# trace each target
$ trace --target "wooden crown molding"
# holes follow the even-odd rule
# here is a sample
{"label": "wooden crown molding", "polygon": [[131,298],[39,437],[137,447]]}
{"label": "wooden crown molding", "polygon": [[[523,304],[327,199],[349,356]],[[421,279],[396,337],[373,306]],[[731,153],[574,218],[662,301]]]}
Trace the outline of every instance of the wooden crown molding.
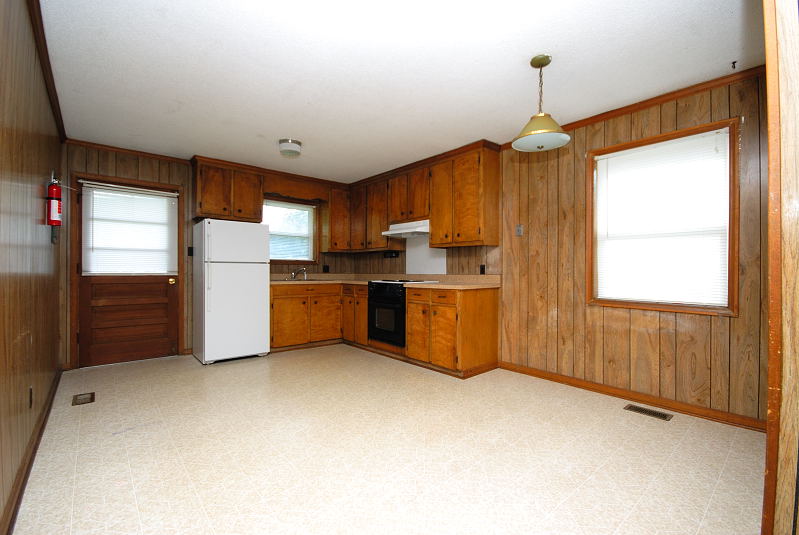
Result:
{"label": "wooden crown molding", "polygon": [[[760,76],[765,73],[765,66],[761,65],[756,67],[703,82],[644,100],[563,125],[563,130],[572,131],[585,126],[634,112],[670,101],[689,96],[697,93],[726,85],[743,80]],[[510,141],[501,145],[501,150],[512,149]]]}
{"label": "wooden crown molding", "polygon": [[54,81],[46,40],[41,10],[41,6],[39,0],[27,0],[27,5],[36,48],[50,105],[54,118],[60,141],[65,142],[67,138],[60,106]]}

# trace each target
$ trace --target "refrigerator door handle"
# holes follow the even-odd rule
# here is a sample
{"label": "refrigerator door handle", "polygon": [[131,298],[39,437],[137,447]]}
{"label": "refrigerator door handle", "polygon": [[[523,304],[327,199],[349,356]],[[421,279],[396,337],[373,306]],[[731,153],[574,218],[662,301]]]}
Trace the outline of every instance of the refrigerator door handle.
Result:
{"label": "refrigerator door handle", "polygon": [[211,247],[212,242],[211,235],[211,226],[209,221],[206,226],[206,256],[203,260],[209,261],[212,260]]}

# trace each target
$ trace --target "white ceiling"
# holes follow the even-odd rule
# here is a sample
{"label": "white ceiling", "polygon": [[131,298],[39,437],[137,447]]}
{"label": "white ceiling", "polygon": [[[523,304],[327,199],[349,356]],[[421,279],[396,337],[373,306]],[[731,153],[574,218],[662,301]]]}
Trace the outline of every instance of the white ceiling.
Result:
{"label": "white ceiling", "polygon": [[[501,143],[511,140],[535,111],[537,76],[527,63],[534,53],[551,53],[554,62],[545,69],[545,109],[563,124],[732,72],[731,61],[741,70],[764,63],[760,0],[571,0],[510,2],[430,1],[379,2],[375,1],[141,0],[41,0],[47,41],[67,134],[71,138],[186,158],[196,154],[346,182],[350,182],[484,138]],[[278,154],[277,139],[292,136],[304,141],[302,157],[289,161]]]}

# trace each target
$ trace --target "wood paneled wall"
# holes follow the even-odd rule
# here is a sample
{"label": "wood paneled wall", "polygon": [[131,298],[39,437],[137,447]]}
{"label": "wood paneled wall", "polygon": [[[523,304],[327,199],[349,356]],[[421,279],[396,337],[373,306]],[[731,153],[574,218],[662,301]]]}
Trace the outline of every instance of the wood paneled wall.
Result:
{"label": "wood paneled wall", "polygon": [[[186,272],[182,282],[184,286],[184,348],[189,353],[192,346],[192,260],[188,255],[188,247],[192,247],[192,224],[193,190],[191,186],[191,170],[189,161],[81,142],[67,141],[67,152],[64,176],[65,180],[73,176],[78,176],[82,173],[152,182],[159,182],[183,186],[184,198],[184,212],[183,217],[185,250],[183,252]],[[69,246],[66,231],[62,243],[64,259],[68,256]],[[77,359],[72,346],[70,362],[65,362],[65,367],[77,366]],[[65,228],[71,228],[71,214],[65,213]],[[68,274],[64,273],[60,281],[64,287],[68,287]],[[65,210],[69,206],[68,199],[72,191],[65,189]],[[70,293],[75,299],[76,289],[72,288]],[[71,257],[65,265],[73,265]],[[65,308],[69,311],[69,302]]]}
{"label": "wood paneled wall", "polygon": [[[559,150],[529,155],[509,149],[502,152],[503,193],[502,198],[503,227],[502,264],[503,282],[502,361],[613,387],[762,420],[766,413],[766,360],[765,259],[767,187],[764,76],[756,75],[572,129],[572,142]],[[587,306],[585,282],[586,151],[731,117],[742,117],[740,147],[740,315],[734,318]],[[524,236],[516,236],[515,227],[524,225]]]}
{"label": "wood paneled wall", "polygon": [[[58,371],[58,258],[56,245],[51,244],[51,231],[44,223],[46,186],[51,170],[59,170],[61,149],[58,133],[48,98],[25,2],[21,0],[0,2],[0,73],[0,92],[3,96],[1,116],[3,125],[0,131],[0,239],[3,249],[0,259],[0,394],[0,534],[7,531],[38,433],[48,398]],[[29,387],[33,389],[32,405],[29,406]]]}

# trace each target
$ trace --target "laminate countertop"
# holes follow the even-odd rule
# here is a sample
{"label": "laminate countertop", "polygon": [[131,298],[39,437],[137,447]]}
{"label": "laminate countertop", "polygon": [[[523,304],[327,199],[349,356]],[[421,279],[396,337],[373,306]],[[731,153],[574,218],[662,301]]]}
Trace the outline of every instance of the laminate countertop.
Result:
{"label": "laminate countertop", "polygon": [[[500,288],[500,284],[496,283],[407,283],[403,286],[408,287],[431,289],[468,290],[475,289],[485,289]],[[275,285],[317,284],[339,284],[368,285],[369,281],[361,280],[310,280],[272,280],[270,284]]]}

